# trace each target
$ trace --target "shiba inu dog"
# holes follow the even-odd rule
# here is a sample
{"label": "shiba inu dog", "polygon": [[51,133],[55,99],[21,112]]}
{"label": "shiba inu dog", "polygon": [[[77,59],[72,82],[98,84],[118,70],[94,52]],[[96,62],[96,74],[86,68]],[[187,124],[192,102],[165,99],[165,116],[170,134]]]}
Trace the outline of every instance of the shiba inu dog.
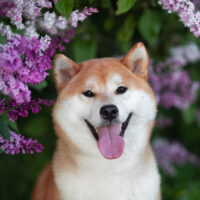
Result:
{"label": "shiba inu dog", "polygon": [[32,196],[32,200],[160,200],[160,180],[155,159],[150,144],[150,138],[156,114],[156,104],[155,97],[147,81],[148,75],[148,54],[143,44],[139,43],[133,47],[123,59],[115,58],[105,58],[89,60],[78,64],[63,55],[56,55],[54,61],[54,75],[58,92],[58,97],[53,110],[53,116],[55,129],[58,136],[57,147],[51,162],[42,172],[37,182]]}

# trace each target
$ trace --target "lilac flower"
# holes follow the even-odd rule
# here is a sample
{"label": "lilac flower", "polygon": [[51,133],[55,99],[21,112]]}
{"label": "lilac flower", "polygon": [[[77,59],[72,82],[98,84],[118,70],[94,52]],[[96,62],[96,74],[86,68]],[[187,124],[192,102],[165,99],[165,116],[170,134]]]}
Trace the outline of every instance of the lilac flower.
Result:
{"label": "lilac flower", "polygon": [[[161,63],[159,63],[153,68],[151,65],[150,68],[149,77],[150,83],[156,95],[157,101],[159,105],[165,108],[169,108],[173,106],[179,109],[186,109],[190,104],[194,102],[196,95],[198,89],[200,84],[199,82],[193,82],[190,77],[188,72],[182,68],[188,63],[192,63],[200,60],[200,52],[198,47],[194,44],[190,44],[182,47],[176,47],[170,50],[172,56]],[[149,64],[152,65],[152,60]]]}
{"label": "lilac flower", "polygon": [[34,139],[30,138],[27,140],[24,139],[24,136],[20,135],[21,134],[17,134],[13,131],[10,131],[10,141],[6,139],[4,139],[0,134],[0,149],[2,149],[6,155],[7,154],[13,155],[21,153],[26,154],[32,154],[35,152],[39,153],[40,152],[45,148],[41,145],[43,144],[38,143],[37,140],[32,140]]}
{"label": "lilac flower", "polygon": [[188,44],[183,46],[179,46],[171,48],[170,51],[171,57],[169,62],[171,63],[175,63],[176,65],[176,67],[182,67],[188,63],[194,63],[200,60],[200,51],[198,47],[195,43],[190,43]]}
{"label": "lilac flower", "polygon": [[51,2],[48,0],[29,0],[31,1],[23,0],[1,0],[0,3],[0,16],[5,16],[9,18],[10,18],[12,24],[13,24],[19,29],[24,29],[25,27],[22,20],[24,16],[26,19],[33,20],[38,16],[40,15],[42,7],[43,8],[51,8],[52,6]]}
{"label": "lilac flower", "polygon": [[193,154],[188,151],[187,150],[185,147],[178,142],[173,142],[169,143],[166,139],[157,139],[153,141],[153,147],[159,166],[169,175],[175,175],[175,171],[174,164],[183,165],[187,162],[188,162],[197,166],[200,167],[200,159],[198,158]]}
{"label": "lilac flower", "polygon": [[38,113],[41,109],[41,105],[50,106],[54,104],[54,102],[53,100],[49,100],[43,99],[38,98],[37,100],[32,100],[29,102],[25,102],[21,104],[19,104],[15,101],[11,99],[7,102],[6,103],[6,99],[1,99],[0,102],[0,114],[1,114],[6,111],[7,111],[9,117],[9,121],[10,120],[13,122],[18,119],[19,116],[23,117],[27,117],[29,113],[29,111],[32,111],[34,113]]}
{"label": "lilac flower", "polygon": [[2,35],[8,39],[11,39],[14,35],[11,30],[10,26],[9,25],[5,25],[2,23],[0,23],[0,31],[1,35]]}
{"label": "lilac flower", "polygon": [[200,11],[196,11],[195,5],[192,1],[188,0],[158,0],[158,2],[161,6],[162,4],[163,9],[168,10],[169,13],[176,12],[177,12],[180,18],[180,21],[182,21],[186,27],[189,27],[191,32],[197,37],[199,37],[200,35]]}
{"label": "lilac flower", "polygon": [[65,50],[64,44],[65,44],[69,43],[71,38],[73,38],[75,34],[74,29],[70,28],[72,29],[68,29],[61,34],[60,37],[53,38],[49,47],[46,52],[51,58],[55,53],[56,49],[57,49],[62,52],[63,51]]}
{"label": "lilac flower", "polygon": [[94,8],[89,8],[85,7],[83,11],[83,12],[78,11],[80,10],[76,10],[72,12],[68,21],[69,25],[70,23],[73,28],[77,27],[78,23],[78,21],[84,21],[87,17],[88,16],[92,14],[93,13],[98,13],[98,10]]}
{"label": "lilac flower", "polygon": [[50,42],[49,42],[48,38],[42,39],[41,41],[36,38],[29,39],[25,37],[20,37],[19,35],[15,35],[15,36],[8,40],[6,45],[0,45],[0,89],[4,94],[9,96],[15,100],[19,103],[23,103],[25,101],[30,101],[30,95],[31,93],[27,85],[28,83],[33,84],[37,84],[44,80],[48,73],[45,71],[51,68],[51,60],[49,56],[44,50],[48,48]]}
{"label": "lilac flower", "polygon": [[40,29],[41,29],[52,35],[56,35],[57,34],[61,31],[67,28],[67,22],[66,18],[62,16],[58,16],[58,18],[55,13],[56,12],[51,12],[51,13],[48,11],[44,13],[44,17],[38,18],[37,23]]}

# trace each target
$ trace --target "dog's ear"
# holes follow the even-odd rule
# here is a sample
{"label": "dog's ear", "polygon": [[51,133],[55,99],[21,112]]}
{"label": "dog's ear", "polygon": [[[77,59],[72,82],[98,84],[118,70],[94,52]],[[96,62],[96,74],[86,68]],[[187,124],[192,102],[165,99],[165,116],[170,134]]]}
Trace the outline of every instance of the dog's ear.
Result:
{"label": "dog's ear", "polygon": [[73,61],[62,54],[58,54],[54,57],[53,66],[53,72],[56,83],[56,86],[58,90],[59,92],[67,82],[79,71],[79,65],[74,62]]}
{"label": "dog's ear", "polygon": [[137,43],[137,44],[133,46],[133,47],[126,55],[122,60],[122,63],[127,66],[130,70],[138,76],[146,80],[148,79],[148,73],[149,57],[145,47],[143,44],[144,43]]}

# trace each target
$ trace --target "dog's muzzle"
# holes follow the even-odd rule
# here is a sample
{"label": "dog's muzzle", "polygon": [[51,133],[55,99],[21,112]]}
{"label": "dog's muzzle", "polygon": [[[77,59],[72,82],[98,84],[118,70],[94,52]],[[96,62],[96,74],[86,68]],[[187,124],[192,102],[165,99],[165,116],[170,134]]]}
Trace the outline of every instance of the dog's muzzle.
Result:
{"label": "dog's muzzle", "polygon": [[[115,159],[120,157],[123,152],[124,148],[124,140],[123,138],[126,130],[130,121],[130,119],[132,115],[132,113],[130,113],[127,118],[125,122],[121,124],[119,123],[111,123],[111,120],[109,124],[99,127],[95,128],[88,120],[85,120],[86,123],[94,137],[97,141],[97,144],[100,151],[103,156],[108,159]],[[108,107],[107,106],[107,112],[110,113],[106,115],[109,115],[115,109],[110,107],[108,112]]]}

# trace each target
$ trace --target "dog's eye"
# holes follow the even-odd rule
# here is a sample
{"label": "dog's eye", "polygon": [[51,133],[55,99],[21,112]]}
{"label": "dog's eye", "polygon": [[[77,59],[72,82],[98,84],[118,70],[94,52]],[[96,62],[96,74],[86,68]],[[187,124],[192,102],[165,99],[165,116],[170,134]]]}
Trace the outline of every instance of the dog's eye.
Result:
{"label": "dog's eye", "polygon": [[83,92],[83,95],[87,97],[94,97],[96,95],[90,90],[86,90],[88,91]]}
{"label": "dog's eye", "polygon": [[117,94],[122,94],[126,92],[128,88],[124,87],[125,86],[121,86],[117,88],[116,93]]}

